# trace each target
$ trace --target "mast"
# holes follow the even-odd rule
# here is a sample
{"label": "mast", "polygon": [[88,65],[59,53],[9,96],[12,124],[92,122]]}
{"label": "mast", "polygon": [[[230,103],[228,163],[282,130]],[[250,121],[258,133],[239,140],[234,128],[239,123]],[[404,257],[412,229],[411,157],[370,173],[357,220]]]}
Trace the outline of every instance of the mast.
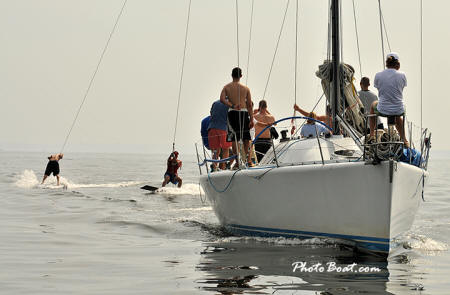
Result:
{"label": "mast", "polygon": [[338,122],[336,118],[339,113],[340,97],[340,85],[339,81],[340,79],[339,75],[340,59],[340,18],[339,20],[340,13],[339,9],[340,5],[340,0],[332,0],[331,3],[332,25],[332,37],[331,35],[332,43],[332,77],[331,98],[330,102],[331,106],[331,111],[333,126],[332,126],[334,134],[339,134],[339,129]]}

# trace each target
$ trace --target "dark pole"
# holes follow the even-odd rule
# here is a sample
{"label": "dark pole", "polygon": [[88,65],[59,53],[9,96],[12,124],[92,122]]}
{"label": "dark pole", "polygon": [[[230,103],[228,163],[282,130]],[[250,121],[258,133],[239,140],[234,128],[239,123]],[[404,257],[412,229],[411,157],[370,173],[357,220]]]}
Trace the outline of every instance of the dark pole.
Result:
{"label": "dark pole", "polygon": [[332,86],[331,107],[333,126],[332,126],[334,135],[339,133],[338,127],[338,123],[336,117],[339,113],[340,97],[339,69],[340,63],[340,36],[339,27],[340,29],[339,21],[340,23],[339,16],[340,15],[339,8],[339,0],[332,0],[332,7],[331,5],[332,13],[332,62],[333,66],[332,81]]}

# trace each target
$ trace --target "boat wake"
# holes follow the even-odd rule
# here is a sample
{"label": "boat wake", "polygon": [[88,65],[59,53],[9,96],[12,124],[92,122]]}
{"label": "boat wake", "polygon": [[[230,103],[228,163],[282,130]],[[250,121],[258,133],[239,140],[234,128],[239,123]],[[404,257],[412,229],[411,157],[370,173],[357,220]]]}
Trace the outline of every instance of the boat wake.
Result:
{"label": "boat wake", "polygon": [[204,195],[204,191],[203,190],[199,185],[198,183],[185,183],[181,188],[168,186],[160,188],[155,191],[155,193],[162,195],[168,195],[172,196],[177,195],[194,195],[192,196]]}
{"label": "boat wake", "polygon": [[334,240],[336,239],[320,238],[300,239],[296,238],[276,237],[261,237],[245,236],[239,237],[234,236],[228,237],[221,238],[214,242],[223,243],[231,243],[235,242],[246,243],[254,243],[252,242],[260,243],[264,243],[277,245],[292,246],[300,245],[321,246],[321,247],[326,246],[337,246],[338,244],[342,244],[342,241]]}
{"label": "boat wake", "polygon": [[406,249],[411,249],[432,254],[432,253],[436,252],[447,251],[448,247],[445,243],[434,240],[426,236],[418,234],[409,234],[397,241],[396,242],[401,245]]}
{"label": "boat wake", "polygon": [[17,176],[17,179],[14,185],[21,188],[32,188],[55,189],[59,189],[63,188],[65,189],[88,188],[113,188],[135,186],[139,185],[143,183],[142,181],[129,181],[112,183],[94,184],[80,184],[74,183],[64,177],[60,177],[60,186],[56,185],[57,182],[55,177],[49,177],[43,185],[41,185],[39,180],[33,170],[25,170]]}

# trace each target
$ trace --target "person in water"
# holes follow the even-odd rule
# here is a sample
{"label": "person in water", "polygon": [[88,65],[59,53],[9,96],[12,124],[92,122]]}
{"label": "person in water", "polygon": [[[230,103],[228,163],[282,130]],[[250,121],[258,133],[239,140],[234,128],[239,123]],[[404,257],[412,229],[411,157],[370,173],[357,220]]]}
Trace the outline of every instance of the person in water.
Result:
{"label": "person in water", "polygon": [[59,173],[60,173],[59,162],[63,157],[63,153],[58,153],[60,154],[50,155],[48,158],[49,161],[47,165],[45,170],[43,179],[41,184],[43,184],[47,177],[51,175],[53,172],[53,174],[57,179],[57,184],[58,186],[60,182],[60,178]]}
{"label": "person in water", "polygon": [[177,151],[173,151],[175,152],[171,153],[167,161],[167,169],[164,175],[164,180],[161,187],[165,187],[166,184],[170,182],[176,185],[178,184],[179,189],[182,185],[182,180],[178,175],[177,171],[182,165],[182,161],[177,159],[179,154]]}
{"label": "person in water", "polygon": [[[225,105],[229,107],[228,116],[229,131],[231,132],[229,139],[232,143],[233,154],[239,157],[239,145],[236,143],[242,139],[244,144],[244,150],[247,157],[247,162],[249,166],[253,166],[251,159],[251,155],[249,151],[251,138],[250,131],[254,124],[253,121],[253,116],[252,103],[250,89],[246,86],[240,83],[240,80],[242,76],[242,70],[238,67],[232,69],[232,81],[223,87],[220,97],[220,101]],[[239,159],[237,159],[236,164],[233,168],[239,168]]]}

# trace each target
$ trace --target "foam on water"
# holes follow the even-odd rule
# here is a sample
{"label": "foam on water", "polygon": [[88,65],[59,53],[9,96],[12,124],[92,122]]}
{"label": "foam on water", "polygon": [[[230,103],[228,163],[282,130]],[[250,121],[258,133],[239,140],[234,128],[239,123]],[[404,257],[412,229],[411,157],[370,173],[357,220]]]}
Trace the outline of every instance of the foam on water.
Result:
{"label": "foam on water", "polygon": [[403,241],[403,245],[407,248],[409,248],[427,252],[443,251],[447,251],[448,247],[445,243],[437,241],[423,235],[415,234],[411,234],[406,236],[406,241]]}
{"label": "foam on water", "polygon": [[204,195],[204,193],[202,189],[198,183],[197,184],[193,183],[185,183],[187,184],[183,184],[181,188],[175,187],[168,187],[168,186],[160,188],[159,189],[155,191],[155,193],[163,195],[192,195],[196,196],[201,194]]}
{"label": "foam on water", "polygon": [[57,186],[57,181],[55,177],[49,177],[42,186],[36,175],[33,170],[24,170],[18,177],[17,181],[14,183],[17,187],[26,188],[37,188],[54,189],[63,188],[67,189],[84,188],[111,188],[124,187],[135,186],[144,183],[141,181],[129,181],[112,183],[94,184],[80,184],[74,183],[63,177],[60,177],[60,184],[61,185]]}
{"label": "foam on water", "polygon": [[17,187],[26,188],[32,188],[37,186],[38,184],[39,186],[39,182],[35,174],[32,170],[24,170],[18,177],[17,182],[16,180],[15,184]]}
{"label": "foam on water", "polygon": [[261,237],[245,236],[240,237],[227,237],[221,238],[215,242],[223,243],[240,242],[257,242],[273,244],[280,245],[333,245],[337,243],[337,241],[333,239],[314,238],[306,239],[291,238],[279,237]]}

